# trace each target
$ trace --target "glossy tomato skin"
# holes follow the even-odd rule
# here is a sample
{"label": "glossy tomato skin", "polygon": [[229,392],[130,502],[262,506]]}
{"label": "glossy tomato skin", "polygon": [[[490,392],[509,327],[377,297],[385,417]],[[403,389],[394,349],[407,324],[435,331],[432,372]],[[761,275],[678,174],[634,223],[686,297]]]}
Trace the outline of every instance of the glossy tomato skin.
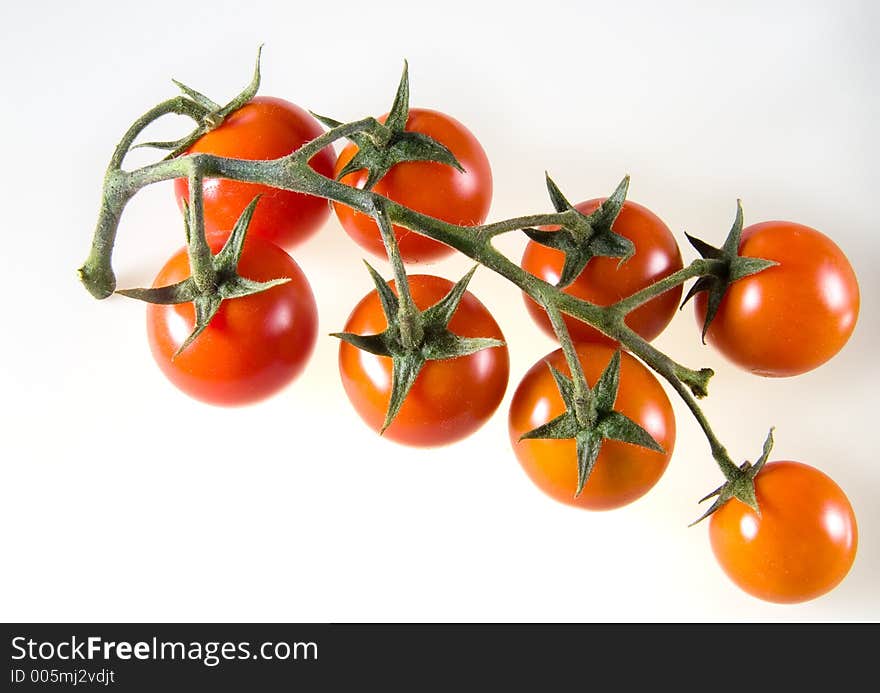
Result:
{"label": "glossy tomato skin", "polygon": [[[657,380],[642,364],[625,352],[621,354],[620,386],[615,408],[639,424],[654,437],[665,451],[661,453],[627,443],[605,440],[594,468],[581,494],[576,497],[577,479],[576,447],[574,440],[519,440],[522,435],[563,413],[565,408],[549,368],[548,363],[567,375],[571,373],[560,348],[535,364],[525,375],[513,396],[509,416],[509,436],[517,458],[532,481],[543,491],[557,501],[589,510],[608,510],[631,503],[652,488],[664,473],[673,452],[676,431],[674,415],[668,398]],[[581,342],[576,348],[589,385],[593,386],[611,359],[614,349],[605,345]]]}
{"label": "glossy tomato skin", "polygon": [[[663,221],[647,208],[634,202],[627,200],[613,226],[613,231],[633,241],[636,253],[621,265],[619,258],[596,257],[591,260],[573,283],[564,289],[566,293],[603,306],[616,302],[681,269],[683,265],[679,248],[672,233]],[[666,292],[634,310],[627,316],[626,324],[648,341],[657,337],[670,322],[680,302],[682,290],[680,286]],[[564,253],[529,240],[524,253],[521,265],[525,270],[554,285],[559,281],[564,261]],[[587,324],[570,316],[563,316],[573,340],[613,345],[617,343]],[[555,339],[555,334],[545,311],[529,297],[524,294],[528,312],[543,331]],[[575,207],[585,215],[594,212],[605,198],[598,198],[579,203]]]}
{"label": "glossy tomato skin", "polygon": [[[422,447],[446,445],[474,433],[496,410],[505,392],[509,373],[509,362],[507,346],[485,349],[470,355],[453,359],[428,361],[422,369],[396,418],[383,435],[399,443]],[[340,342],[339,367],[344,388],[355,409],[368,426],[377,431],[381,428],[390,398],[392,363],[390,358],[365,352],[345,342]],[[451,331],[461,336],[503,339],[501,330],[487,309],[470,292],[466,292],[449,325]],[[374,290],[360,301],[348,318],[344,331],[362,334],[380,333],[388,326]],[[409,280],[414,301],[420,309],[428,308],[446,295],[454,284],[449,280],[430,275],[410,275]]]}
{"label": "glossy tomato skin", "polygon": [[[740,248],[741,255],[772,260],[779,264],[737,281],[729,288],[707,333],[707,341],[736,365],[759,375],[781,377],[797,375],[814,369],[833,357],[847,342],[856,324],[860,302],[858,282],[848,259],[834,242],[817,230],[793,222],[771,221],[755,224],[743,230]],[[704,324],[708,297],[702,292],[695,299],[695,310],[699,326]]]}
{"label": "glossy tomato skin", "polygon": [[859,540],[856,519],[848,498],[836,483],[816,468],[795,461],[778,461],[766,464],[755,480],[756,495],[761,512],[760,517],[751,509],[737,500],[731,500],[710,516],[709,527],[711,546],[718,562],[733,582],[746,592],[763,600],[780,603],[795,603],[813,599],[833,589],[847,574],[854,560]]}
{"label": "glossy tomato skin", "polygon": [[[374,187],[374,191],[416,211],[454,224],[465,225],[479,225],[485,221],[491,202],[493,185],[490,164],[481,144],[464,125],[452,117],[437,111],[412,108],[409,112],[406,130],[428,135],[449,148],[466,171],[461,172],[448,165],[431,162],[407,162],[395,165]],[[386,254],[379,230],[372,218],[341,204],[335,204],[334,209],[344,229],[359,245],[375,255],[385,258]],[[435,261],[454,252],[450,247],[396,225],[394,230],[404,261],[411,263]],[[341,179],[344,184],[362,188],[366,181],[367,172],[363,170],[348,175]],[[336,165],[337,174],[357,152],[356,145],[350,144],[341,153]],[[379,119],[384,123],[387,114]]]}
{"label": "glossy tomato skin", "polygon": [[[290,281],[257,294],[224,301],[204,332],[176,358],[171,358],[194,328],[193,304],[147,305],[147,328],[150,347],[157,364],[172,383],[188,395],[210,404],[232,406],[256,402],[273,394],[293,380],[304,369],[313,349],[317,332],[317,312],[314,298],[307,279],[293,259],[282,249],[258,237],[248,237],[239,265],[239,275],[262,282],[279,277],[290,277]],[[185,279],[191,275],[186,250],[182,249],[167,262],[155,279],[154,286],[165,286]],[[209,244],[215,254],[222,246],[226,236],[215,234],[209,237]]]}
{"label": "glossy tomato skin", "polygon": [[[294,247],[316,232],[329,216],[329,205],[323,198],[277,189],[266,185],[222,179],[204,181],[204,210],[206,230],[210,232],[230,232],[241,213],[257,194],[262,195],[248,230],[249,235],[261,237],[287,249]],[[217,128],[200,137],[185,153],[208,153],[225,157],[250,160],[269,160],[288,155],[323,132],[321,126],[308,112],[292,103],[278,98],[260,95],[233,113]],[[323,175],[332,178],[336,156],[329,146],[310,159],[311,167]],[[175,191],[180,207],[189,197],[187,179],[176,179]]]}

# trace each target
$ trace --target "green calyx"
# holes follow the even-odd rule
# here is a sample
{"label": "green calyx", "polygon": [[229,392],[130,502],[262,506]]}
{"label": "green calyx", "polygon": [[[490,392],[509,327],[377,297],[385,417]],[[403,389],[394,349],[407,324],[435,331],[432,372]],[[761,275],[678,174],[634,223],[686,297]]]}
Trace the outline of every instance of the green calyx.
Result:
{"label": "green calyx", "polygon": [[[369,172],[363,189],[370,190],[385,176],[392,167],[399,163],[419,161],[434,162],[452,166],[462,173],[464,169],[450,150],[445,146],[427,135],[405,130],[409,115],[409,91],[408,66],[405,62],[402,76],[390,111],[384,124],[374,121],[362,131],[348,136],[358,147],[358,151],[337,175],[337,180],[356,171],[365,169]],[[343,124],[339,121],[312,113],[323,123],[332,129]]]}
{"label": "green calyx", "polygon": [[585,215],[578,211],[563,195],[548,174],[545,181],[556,212],[568,212],[571,220],[567,222],[557,231],[545,231],[529,228],[523,230],[531,240],[564,253],[565,259],[557,288],[564,288],[574,281],[593,257],[619,257],[623,263],[636,252],[632,241],[612,231],[612,227],[625,201],[629,183],[629,176],[624,177],[613,193],[591,214]]}
{"label": "green calyx", "polygon": [[548,422],[522,435],[520,439],[575,439],[577,449],[578,481],[575,496],[580,495],[594,467],[603,442],[608,439],[629,443],[662,453],[663,449],[651,435],[638,424],[614,409],[619,385],[621,353],[617,350],[593,389],[585,388],[585,396],[582,400],[575,395],[575,385],[573,380],[548,364],[566,408],[565,412]]}
{"label": "green calyx", "polygon": [[760,516],[760,509],[758,505],[754,484],[754,480],[766,463],[774,443],[773,434],[774,429],[771,428],[764,442],[762,453],[757,462],[753,465],[746,460],[740,467],[732,466],[724,472],[728,479],[723,485],[704,497],[699,502],[701,503],[711,498],[716,499],[706,512],[689,526],[695,525],[713,514],[729,501],[734,498],[746,504]]}
{"label": "green calyx", "polygon": [[[475,271],[476,266],[454,285],[447,295],[432,306],[422,311],[411,312],[401,308],[402,303],[389,284],[369,264],[365,263],[373,279],[388,326],[382,333],[371,335],[360,335],[352,333],[335,333],[331,335],[370,353],[390,357],[392,361],[392,386],[389,404],[380,433],[384,432],[395,418],[426,361],[449,359],[470,355],[480,350],[504,345],[503,341],[492,338],[462,337],[449,331],[448,325],[458,306]],[[415,321],[417,329],[413,329],[413,325],[403,326],[406,321]],[[419,335],[415,341],[406,336],[413,334]]]}
{"label": "green calyx", "polygon": [[[207,327],[224,300],[238,298],[262,292],[289,281],[289,276],[263,282],[259,282],[240,276],[236,270],[242,253],[247,230],[258,201],[258,196],[243,211],[225,244],[218,253],[210,257],[210,266],[200,274],[193,268],[193,275],[181,282],[163,287],[119,290],[115,293],[150,303],[165,305],[193,302],[195,310],[195,325],[193,330],[174,355],[179,356]],[[193,238],[190,229],[189,212],[188,208],[184,218],[188,242],[192,244]]]}
{"label": "green calyx", "polygon": [[262,46],[259,46],[254,72],[250,83],[235,97],[225,105],[218,104],[194,89],[174,79],[172,81],[189,100],[193,116],[197,118],[197,125],[189,134],[177,140],[171,141],[147,142],[134,145],[131,149],[146,147],[169,150],[166,160],[173,158],[184,152],[202,136],[220,126],[228,116],[253,99],[259,88],[261,78],[260,71],[260,61]]}
{"label": "green calyx", "polygon": [[735,281],[762,271],[779,263],[767,259],[739,256],[739,248],[743,227],[743,214],[741,201],[737,199],[737,210],[734,222],[722,247],[718,248],[688,234],[685,234],[689,241],[704,259],[713,261],[710,274],[700,277],[691,287],[682,303],[681,308],[695,295],[702,292],[708,292],[706,317],[702,329],[702,338],[703,344],[710,325],[717,313],[722,300],[728,289]]}

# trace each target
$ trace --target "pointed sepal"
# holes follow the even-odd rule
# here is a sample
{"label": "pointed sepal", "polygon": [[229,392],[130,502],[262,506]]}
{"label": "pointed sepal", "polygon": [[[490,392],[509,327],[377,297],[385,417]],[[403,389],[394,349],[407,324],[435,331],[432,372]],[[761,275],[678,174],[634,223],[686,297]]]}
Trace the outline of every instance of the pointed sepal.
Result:
{"label": "pointed sepal", "polygon": [[707,332],[717,313],[724,297],[730,286],[739,279],[756,274],[779,263],[767,259],[741,256],[739,250],[743,228],[743,213],[741,200],[737,200],[737,208],[734,222],[722,246],[717,248],[696,237],[686,233],[686,237],[702,258],[714,261],[711,273],[700,277],[690,288],[680,306],[682,309],[696,294],[707,292],[707,307],[701,335],[704,344]]}
{"label": "pointed sepal", "polygon": [[353,333],[341,332],[343,333],[331,333],[329,336],[337,338],[350,344],[361,350],[377,355],[392,356],[392,352],[387,345],[383,334],[365,335],[360,335]]}
{"label": "pointed sepal", "polygon": [[424,311],[424,318],[426,322],[438,327],[446,328],[458,307],[465,292],[478,266],[476,265],[464,275],[441,300]]}
{"label": "pointed sepal", "polygon": [[385,419],[380,430],[380,436],[391,425],[403,404],[422,368],[425,362],[419,355],[409,354],[405,356],[393,358],[391,393]]}
{"label": "pointed sepal", "polygon": [[655,440],[651,434],[633,420],[618,411],[610,411],[598,422],[597,429],[604,438],[632,444],[665,454],[664,448]]}
{"label": "pointed sepal", "polygon": [[603,441],[603,437],[600,431],[594,430],[579,430],[575,436],[578,472],[578,477],[575,495],[576,497],[580,495],[591,474],[599,455]]}
{"label": "pointed sepal", "polygon": [[408,61],[404,60],[404,66],[394,99],[386,121],[386,125],[393,130],[400,131],[404,130],[409,116],[409,94]]}
{"label": "pointed sepal", "polygon": [[467,356],[488,348],[504,346],[505,342],[496,338],[462,337],[446,330],[428,337],[422,349],[422,354],[426,360],[443,360]]}
{"label": "pointed sepal", "polygon": [[310,114],[329,129],[332,129],[340,126],[344,124],[343,122],[334,119],[327,116],[321,115],[313,111],[309,111]]}
{"label": "pointed sepal", "polygon": [[199,293],[192,276],[178,283],[162,287],[125,289],[117,290],[115,293],[131,298],[159,305],[174,305],[193,301]]}
{"label": "pointed sepal", "polygon": [[397,314],[399,306],[399,302],[397,297],[391,288],[389,283],[385,281],[382,277],[368,262],[364,261],[374,283],[385,316],[388,321],[392,320]]}
{"label": "pointed sepal", "polygon": [[520,436],[520,440],[531,439],[573,439],[577,434],[579,429],[577,421],[571,413],[566,412],[545,423],[527,432]]}
{"label": "pointed sepal", "polygon": [[597,413],[607,413],[612,411],[617,397],[619,386],[621,357],[619,349],[615,351],[593,389],[593,395],[594,405]]}
{"label": "pointed sepal", "polygon": [[219,295],[200,295],[195,298],[193,302],[195,309],[195,324],[193,330],[173,355],[172,360],[176,359],[183,352],[197,339],[208,326],[211,320],[218,311],[223,300]]}

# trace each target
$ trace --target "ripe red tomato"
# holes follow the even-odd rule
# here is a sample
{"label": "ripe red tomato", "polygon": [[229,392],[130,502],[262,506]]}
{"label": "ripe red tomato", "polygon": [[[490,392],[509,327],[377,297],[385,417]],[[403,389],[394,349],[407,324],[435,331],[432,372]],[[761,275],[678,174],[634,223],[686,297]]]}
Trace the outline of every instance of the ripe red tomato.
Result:
{"label": "ripe red tomato", "polygon": [[[306,239],[322,225],[329,214],[329,205],[325,199],[270,187],[265,185],[222,179],[210,179],[203,183],[205,224],[207,232],[230,231],[244,209],[258,193],[262,196],[248,230],[249,236],[259,236],[289,249]],[[208,153],[226,157],[251,160],[269,160],[288,155],[324,132],[318,122],[306,111],[294,104],[278,98],[262,96],[254,99],[227,117],[220,126],[199,138],[185,153]],[[335,155],[329,146],[311,158],[310,164],[314,170],[328,177],[333,175]],[[189,200],[187,179],[176,179],[175,190],[179,206]]]}
{"label": "ripe red tomato", "polygon": [[[626,200],[613,226],[614,232],[633,241],[636,253],[621,265],[619,258],[593,257],[574,282],[564,289],[566,293],[600,305],[609,305],[636,292],[682,268],[682,258],[674,237],[664,222],[646,207]],[[676,287],[644,304],[630,313],[626,319],[626,324],[648,341],[659,335],[672,319],[681,298],[681,287]],[[520,264],[525,270],[552,284],[556,284],[560,277],[564,261],[564,253],[529,240]],[[614,341],[589,325],[570,316],[563,316],[573,340],[616,345]],[[528,296],[524,294],[528,311],[537,324],[551,337],[556,337],[546,312]],[[585,215],[595,211],[605,198],[598,198],[579,203],[575,207]]]}
{"label": "ripe red tomato", "polygon": [[[655,485],[668,465],[675,444],[675,419],[670,403],[660,384],[648,369],[626,352],[621,354],[620,384],[614,408],[633,420],[653,436],[666,453],[661,453],[628,443],[611,440],[604,440],[591,475],[580,495],[576,497],[578,470],[575,441],[571,439],[519,439],[522,435],[564,413],[565,407],[547,363],[565,374],[571,375],[561,348],[535,364],[526,374],[513,396],[509,417],[509,435],[517,458],[532,481],[552,498],[570,505],[593,510],[604,510],[623,506],[639,498]],[[605,345],[581,343],[576,348],[589,385],[594,385],[614,355],[614,349]]]}
{"label": "ripe red tomato", "polygon": [[[164,374],[181,390],[194,398],[216,405],[241,405],[261,400],[281,389],[300,373],[312,352],[317,332],[317,315],[315,302],[307,279],[293,259],[282,249],[258,237],[247,237],[238,268],[241,276],[260,282],[282,277],[290,277],[291,281],[256,294],[224,301],[206,329],[177,358],[171,359],[191,332],[195,324],[193,304],[163,305],[148,304],[147,315],[148,338],[153,355]],[[191,274],[186,250],[182,249],[167,262],[154,281],[154,286],[166,286],[186,279]],[[216,254],[226,238],[220,233],[209,237],[209,245]]]}
{"label": "ripe red tomato", "polygon": [[[462,439],[477,430],[496,410],[505,392],[509,373],[509,362],[507,346],[489,348],[458,358],[426,362],[396,417],[383,436],[398,442],[415,446],[439,446]],[[390,399],[392,359],[363,351],[345,342],[340,342],[339,367],[345,391],[358,414],[374,430],[381,430]],[[447,328],[455,334],[466,337],[487,337],[503,340],[502,332],[488,309],[467,291]],[[386,330],[387,324],[375,289],[361,300],[348,318],[344,331],[362,334],[376,334]],[[454,284],[443,278],[427,275],[410,275],[409,280],[414,303],[423,310],[436,303],[448,293]]]}
{"label": "ripe red tomato", "polygon": [[[481,225],[488,213],[492,195],[492,176],[489,161],[479,142],[463,124],[448,115],[428,109],[410,109],[406,130],[428,135],[447,147],[465,169],[464,174],[449,165],[431,162],[406,162],[395,165],[373,188],[375,192],[424,214],[458,225]],[[335,204],[334,209],[344,229],[359,245],[377,256],[385,258],[386,254],[379,230],[372,218],[341,204]],[[407,262],[423,262],[437,260],[454,252],[448,246],[399,226],[393,226],[403,259]],[[345,176],[341,182],[356,187],[364,187],[368,172],[361,170]],[[341,171],[358,150],[355,144],[350,144],[340,153],[335,172]],[[379,119],[384,123],[387,114]]]}
{"label": "ripe red tomato", "polygon": [[744,591],[763,600],[781,603],[794,603],[813,599],[833,589],[847,574],[855,558],[858,540],[856,519],[847,497],[835,482],[816,468],[792,460],[767,463],[754,480],[760,516],[742,502],[732,499],[710,516],[709,529],[712,550],[725,573]]}
{"label": "ripe red tomato", "polygon": [[[815,229],[791,222],[771,221],[753,225],[743,230],[740,248],[740,255],[770,259],[780,264],[734,282],[727,291],[707,332],[707,340],[733,363],[756,374],[767,376],[792,376],[814,369],[835,355],[848,340],[856,324],[860,300],[857,279],[848,259],[833,241]],[[696,295],[695,304],[698,323],[702,328],[707,310],[707,296],[705,292]]]}

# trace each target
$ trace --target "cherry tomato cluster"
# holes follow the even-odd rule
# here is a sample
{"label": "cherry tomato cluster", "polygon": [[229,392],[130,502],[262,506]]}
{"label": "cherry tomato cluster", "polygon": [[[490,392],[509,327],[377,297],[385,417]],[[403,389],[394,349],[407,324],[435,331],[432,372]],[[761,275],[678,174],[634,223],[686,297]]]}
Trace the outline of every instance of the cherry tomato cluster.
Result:
{"label": "cherry tomato cluster", "polygon": [[[218,254],[247,204],[260,195],[237,268],[241,276],[259,282],[285,277],[286,283],[223,303],[193,343],[187,343],[199,317],[192,303],[148,306],[148,333],[152,352],[163,373],[183,392],[213,405],[245,405],[268,397],[292,381],[304,368],[316,343],[317,307],[308,282],[289,252],[317,232],[332,208],[321,198],[253,183],[213,178],[203,182],[203,216],[210,251]],[[667,468],[675,445],[676,423],[668,397],[651,370],[594,327],[566,314],[563,318],[588,392],[579,391],[571,357],[561,348],[538,360],[519,382],[508,410],[510,441],[517,459],[532,482],[553,499],[582,509],[605,510],[629,504],[651,490]],[[814,369],[839,352],[853,331],[859,310],[858,282],[846,257],[830,239],[815,229],[790,222],[768,221],[743,229],[737,248],[725,250],[740,257],[768,259],[773,265],[741,277],[714,276],[724,291],[697,291],[694,311],[705,338],[735,365],[764,376],[791,376]],[[770,601],[795,602],[818,597],[842,580],[854,560],[858,534],[853,510],[841,489],[817,469],[795,462],[770,462],[757,475],[754,485],[760,512],[733,498],[709,517],[711,545],[724,571],[746,592]],[[472,434],[493,415],[504,397],[510,370],[502,331],[486,307],[469,292],[463,292],[448,323],[448,331],[463,339],[490,338],[495,344],[458,357],[424,361],[391,424],[386,421],[397,366],[392,358],[342,340],[338,351],[343,389],[365,424],[397,442],[417,446],[446,445]],[[486,219],[493,194],[489,158],[474,135],[458,120],[437,111],[410,108],[405,130],[426,136],[449,150],[461,167],[430,161],[398,162],[369,186],[374,192],[415,211],[460,226],[480,226]],[[561,290],[597,305],[607,307],[683,270],[682,256],[673,234],[658,215],[627,199],[613,221],[613,232],[632,247],[625,257],[593,256]],[[233,159],[272,160],[289,155],[324,132],[309,112],[279,98],[256,97],[195,141],[182,154],[206,153]],[[681,301],[681,282],[626,313],[626,325],[647,342],[668,326]],[[317,173],[357,189],[367,186],[368,170],[349,170],[359,146],[352,142],[337,156],[326,146],[308,162]],[[374,218],[340,203],[331,206],[348,236],[371,253],[386,257],[386,243]],[[357,303],[344,328],[350,334],[377,335],[388,329],[387,297],[377,288]],[[522,255],[521,268],[550,285],[560,284],[566,254],[533,238]],[[454,249],[419,233],[396,226],[392,228],[403,262],[432,262]],[[408,291],[418,311],[428,311],[455,290],[451,280],[419,273],[408,277]],[[187,279],[191,270],[186,248],[170,259],[153,284],[161,288]],[[527,312],[550,336],[558,335],[544,307],[525,295]],[[586,218],[600,209],[607,198],[593,198],[572,206]],[[178,179],[174,188],[182,210],[190,205],[190,181]],[[577,437],[585,416],[602,433],[600,438]],[[697,242],[703,257],[721,262],[722,251]]]}

